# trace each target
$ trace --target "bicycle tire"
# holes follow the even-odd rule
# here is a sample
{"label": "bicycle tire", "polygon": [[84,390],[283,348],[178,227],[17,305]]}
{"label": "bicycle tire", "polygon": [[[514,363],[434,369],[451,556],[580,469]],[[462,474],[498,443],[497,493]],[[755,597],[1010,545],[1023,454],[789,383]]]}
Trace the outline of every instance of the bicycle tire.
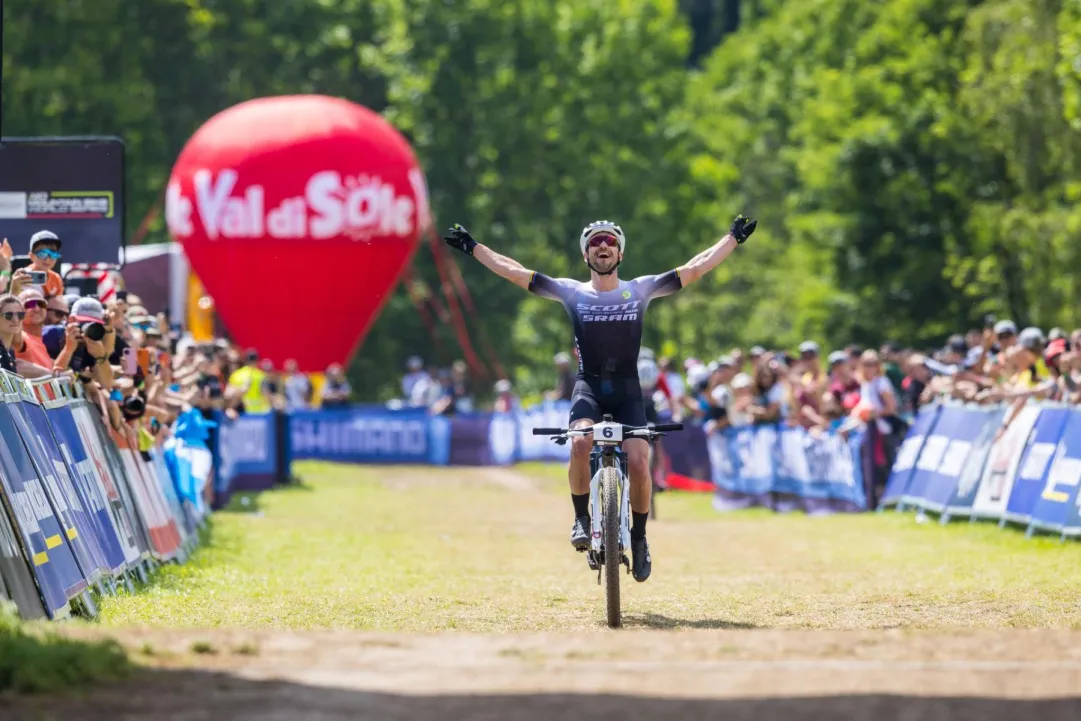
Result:
{"label": "bicycle tire", "polygon": [[620,548],[620,511],[618,473],[617,468],[602,468],[601,486],[604,515],[603,540],[604,544],[604,570],[606,585],[606,598],[607,622],[609,627],[616,628],[621,625],[620,590],[620,576],[622,552]]}

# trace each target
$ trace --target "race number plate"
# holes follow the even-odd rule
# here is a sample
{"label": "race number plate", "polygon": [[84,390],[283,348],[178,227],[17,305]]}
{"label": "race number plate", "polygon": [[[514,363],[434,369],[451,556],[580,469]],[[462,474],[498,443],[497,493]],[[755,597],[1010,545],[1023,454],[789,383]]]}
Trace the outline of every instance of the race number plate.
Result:
{"label": "race number plate", "polygon": [[617,423],[603,423],[598,423],[593,426],[593,436],[595,442],[605,442],[609,443],[620,442],[623,440],[622,433],[622,425]]}

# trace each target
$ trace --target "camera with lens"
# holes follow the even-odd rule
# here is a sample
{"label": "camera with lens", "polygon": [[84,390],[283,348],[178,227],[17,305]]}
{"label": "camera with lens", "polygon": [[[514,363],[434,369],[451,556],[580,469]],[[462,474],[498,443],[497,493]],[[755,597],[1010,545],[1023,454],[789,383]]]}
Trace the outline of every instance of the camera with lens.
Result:
{"label": "camera with lens", "polygon": [[106,333],[104,323],[93,321],[80,323],[80,328],[86,339],[94,341],[101,341],[104,337]]}
{"label": "camera with lens", "polygon": [[121,405],[121,410],[124,417],[128,420],[134,420],[142,417],[145,411],[145,400],[137,394],[125,398]]}

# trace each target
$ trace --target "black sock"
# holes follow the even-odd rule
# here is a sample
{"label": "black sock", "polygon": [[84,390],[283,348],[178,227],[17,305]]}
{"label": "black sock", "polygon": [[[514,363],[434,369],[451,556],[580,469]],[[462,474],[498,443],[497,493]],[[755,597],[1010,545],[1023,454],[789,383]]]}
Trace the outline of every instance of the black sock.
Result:
{"label": "black sock", "polygon": [[632,540],[637,540],[645,538],[646,523],[648,518],[648,513],[640,513],[632,511],[632,521],[631,536]]}
{"label": "black sock", "polygon": [[576,517],[589,516],[589,501],[590,493],[580,494],[571,493]]}

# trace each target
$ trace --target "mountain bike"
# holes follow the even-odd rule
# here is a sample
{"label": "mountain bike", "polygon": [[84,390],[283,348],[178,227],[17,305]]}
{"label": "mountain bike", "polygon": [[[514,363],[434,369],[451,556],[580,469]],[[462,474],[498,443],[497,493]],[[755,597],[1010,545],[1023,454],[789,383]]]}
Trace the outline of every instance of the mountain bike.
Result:
{"label": "mountain bike", "polygon": [[651,442],[671,431],[683,430],[682,423],[652,424],[633,426],[614,423],[612,415],[604,415],[601,422],[584,429],[534,428],[532,434],[551,436],[556,443],[562,445],[575,436],[593,436],[593,447],[590,457],[592,477],[590,482],[591,546],[586,551],[587,562],[591,570],[597,571],[598,586],[604,576],[606,588],[607,624],[614,629],[621,625],[619,568],[621,563],[629,574],[632,567],[625,551],[631,547],[629,497],[625,456],[621,447],[623,440],[630,438],[641,438]]}

